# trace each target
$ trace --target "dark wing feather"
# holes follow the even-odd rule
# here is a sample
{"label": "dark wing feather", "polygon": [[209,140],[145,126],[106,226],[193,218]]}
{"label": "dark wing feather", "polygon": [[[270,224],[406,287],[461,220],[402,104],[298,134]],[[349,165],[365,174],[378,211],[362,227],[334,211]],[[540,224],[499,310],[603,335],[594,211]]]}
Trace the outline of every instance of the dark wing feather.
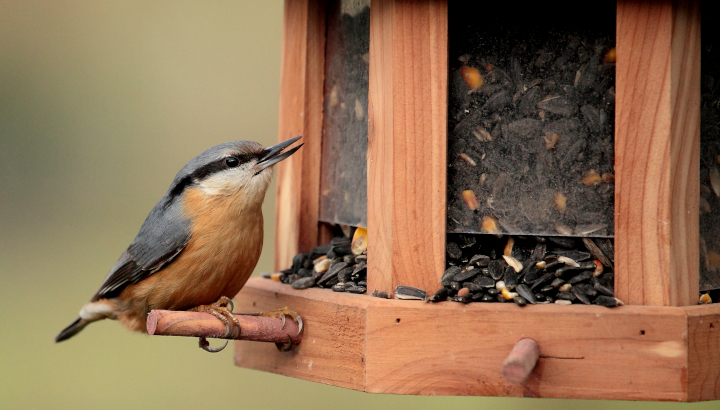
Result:
{"label": "dark wing feather", "polygon": [[136,283],[157,271],[172,260],[187,244],[191,236],[190,227],[190,221],[186,219],[182,211],[182,197],[173,198],[166,195],[153,209],[143,224],[137,236],[128,248],[120,257],[109,273],[98,291],[92,299],[94,301],[99,299],[117,296],[127,285]]}

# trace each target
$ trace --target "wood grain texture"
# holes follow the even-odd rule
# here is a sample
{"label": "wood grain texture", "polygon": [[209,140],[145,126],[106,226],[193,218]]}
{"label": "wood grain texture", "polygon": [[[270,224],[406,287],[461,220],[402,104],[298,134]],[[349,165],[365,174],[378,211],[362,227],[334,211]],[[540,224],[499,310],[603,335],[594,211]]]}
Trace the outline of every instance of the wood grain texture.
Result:
{"label": "wood grain texture", "polygon": [[[370,392],[431,395],[472,395],[604,399],[679,401],[685,400],[687,351],[685,316],[679,309],[664,310],[660,308],[634,307],[611,309],[594,306],[575,306],[539,305],[520,308],[512,304],[470,304],[444,303],[440,305],[399,301],[390,308],[371,306],[368,312],[366,359],[366,390]],[[540,358],[524,386],[507,382],[502,376],[502,363],[519,339],[528,337],[536,340],[540,348]]]}
{"label": "wood grain texture", "polygon": [[699,287],[699,164],[700,18],[698,0],[678,1],[641,1],[619,0],[617,4],[617,34],[615,168],[616,172],[615,295],[626,303],[636,305],[679,306],[696,304]]}
{"label": "wood grain texture", "polygon": [[716,400],[720,399],[720,305],[705,306],[685,307],[688,317],[688,335],[689,341],[688,364],[688,393],[689,401],[697,401]]}
{"label": "wood grain texture", "polygon": [[288,286],[262,278],[255,278],[250,280],[235,299],[237,311],[266,311],[287,307],[299,313],[304,320],[304,331],[302,343],[289,352],[279,352],[273,344],[238,341],[235,346],[235,363],[239,366],[357,390],[363,390],[364,383],[365,307],[370,297],[359,295],[348,295],[340,301],[334,297],[333,292],[316,288],[299,291]]}
{"label": "wood grain texture", "polygon": [[[239,310],[266,310],[287,306],[302,314],[306,328],[303,341],[293,353],[278,353],[273,346],[248,342],[236,342],[236,363],[241,366],[374,393],[437,395],[462,395],[637,400],[686,401],[713,400],[720,398],[720,306],[667,307],[631,306],[610,309],[597,306],[538,305],[521,308],[513,304],[462,304],[450,302],[431,304],[418,301],[389,300],[334,292],[322,289],[295,290],[286,285],[260,278],[251,279],[236,299]],[[517,342],[527,336],[539,344],[540,358],[524,386],[507,382],[502,375],[502,364]]]}
{"label": "wood grain texture", "polygon": [[279,165],[276,210],[275,267],[277,271],[289,267],[293,256],[317,246],[320,234],[318,228],[321,151],[322,139],[325,33],[325,0],[285,0],[282,52],[279,128],[279,140],[283,141],[302,134],[304,146],[295,154]]}
{"label": "wood grain texture", "polygon": [[223,337],[226,327],[222,321],[209,313],[188,311],[153,310],[148,314],[147,325],[148,335],[218,338],[278,343],[285,344],[290,339],[295,344],[300,343],[302,339],[302,333],[298,334],[298,324],[288,318],[284,326],[280,319],[273,317],[252,316],[239,314],[234,315],[240,324],[239,328],[233,325],[230,333],[227,337]]}
{"label": "wood grain texture", "polygon": [[368,248],[368,289],[390,292],[398,285],[416,286],[432,293],[439,287],[439,280],[444,268],[446,180],[447,38],[447,1],[441,0],[405,1],[395,0],[374,0],[371,9],[369,95],[368,178],[368,231],[370,240]]}

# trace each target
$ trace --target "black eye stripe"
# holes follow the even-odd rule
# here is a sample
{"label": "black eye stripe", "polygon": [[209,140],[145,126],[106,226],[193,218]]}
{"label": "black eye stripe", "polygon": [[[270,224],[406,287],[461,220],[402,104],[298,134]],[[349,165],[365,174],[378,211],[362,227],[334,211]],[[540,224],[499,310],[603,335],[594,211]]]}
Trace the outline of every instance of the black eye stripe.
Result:
{"label": "black eye stripe", "polygon": [[[200,167],[190,174],[185,176],[174,185],[169,192],[168,203],[173,198],[181,194],[185,189],[187,187],[198,181],[201,181],[214,174],[230,168],[235,168],[252,160],[259,158],[259,154],[248,154],[234,153]],[[229,166],[226,161],[231,158],[235,158],[237,161],[237,165],[233,166]]]}
{"label": "black eye stripe", "polygon": [[[229,168],[233,168],[241,165],[256,157],[256,156],[244,154],[237,154],[235,155],[231,155],[210,163],[195,170],[191,176],[193,180],[202,180],[213,174]],[[234,157],[239,162],[234,167],[228,165],[227,160]]]}
{"label": "black eye stripe", "polygon": [[257,155],[241,154],[233,155],[233,157],[237,158],[239,160],[239,164],[243,164],[248,162],[252,160],[253,159],[257,158]]}

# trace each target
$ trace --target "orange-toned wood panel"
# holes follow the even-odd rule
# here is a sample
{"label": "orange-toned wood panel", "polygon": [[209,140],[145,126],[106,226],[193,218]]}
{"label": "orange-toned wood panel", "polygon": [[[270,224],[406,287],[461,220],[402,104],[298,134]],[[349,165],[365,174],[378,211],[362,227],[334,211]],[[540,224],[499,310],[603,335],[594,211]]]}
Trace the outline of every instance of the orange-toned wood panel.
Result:
{"label": "orange-toned wood panel", "polygon": [[295,154],[279,165],[276,213],[275,270],[280,270],[289,267],[292,257],[317,245],[320,233],[318,229],[320,164],[322,136],[325,35],[325,2],[321,0],[286,0],[285,4],[282,52],[279,140],[283,141],[301,135],[304,146]]}
{"label": "orange-toned wood panel", "polygon": [[[521,308],[514,305],[473,304],[466,305],[447,303],[440,307],[422,303],[402,302],[391,309],[371,306],[368,313],[366,358],[366,390],[370,392],[433,395],[473,395],[638,400],[685,400],[686,362],[685,317],[679,309],[664,314],[656,308],[639,307],[612,309],[593,306],[573,306],[568,309],[555,305],[540,305]],[[517,341],[526,337],[536,340],[540,348],[540,360],[524,386],[508,383],[502,376],[502,363]]]}
{"label": "orange-toned wood panel", "polygon": [[688,337],[689,341],[688,364],[688,401],[717,400],[720,396],[720,304],[710,306],[696,306],[684,308],[688,315]]}
{"label": "orange-toned wood panel", "polygon": [[626,303],[636,305],[683,306],[697,303],[699,287],[699,164],[700,18],[698,0],[678,1],[642,1],[618,0],[617,8],[616,141],[615,165],[616,173],[615,226],[615,283],[616,295]]}
{"label": "orange-toned wood panel", "polygon": [[[609,309],[596,306],[576,306],[538,305],[521,308],[513,304],[461,304],[449,302],[431,304],[418,301],[387,300],[360,295],[337,293],[324,289],[293,290],[290,286],[254,277],[236,297],[238,311],[270,310],[286,306],[299,312],[304,318],[306,330],[302,343],[291,353],[279,353],[272,344],[236,342],[236,365],[358,390],[377,393],[437,395],[465,395],[636,400],[688,401],[717,400],[720,395],[720,306],[665,307],[631,306]],[[539,343],[541,358],[524,386],[509,384],[502,376],[502,363],[517,341],[528,336]]]}
{"label": "orange-toned wood panel", "polygon": [[245,286],[236,299],[236,311],[243,312],[270,311],[287,306],[301,315],[304,319],[305,325],[303,341],[290,352],[279,352],[273,343],[264,343],[237,341],[235,345],[235,365],[357,390],[363,390],[365,365],[364,360],[366,302],[371,298],[359,295],[348,295],[340,301],[333,292],[314,288],[303,291],[294,291],[290,286],[260,278],[254,278]]}
{"label": "orange-toned wood panel", "polygon": [[370,240],[368,247],[368,289],[392,292],[397,285],[415,286],[433,293],[439,286],[439,279],[444,269],[446,181],[447,42],[447,2],[443,0],[401,1],[396,0],[373,0],[371,8],[369,92],[368,183],[368,231]]}

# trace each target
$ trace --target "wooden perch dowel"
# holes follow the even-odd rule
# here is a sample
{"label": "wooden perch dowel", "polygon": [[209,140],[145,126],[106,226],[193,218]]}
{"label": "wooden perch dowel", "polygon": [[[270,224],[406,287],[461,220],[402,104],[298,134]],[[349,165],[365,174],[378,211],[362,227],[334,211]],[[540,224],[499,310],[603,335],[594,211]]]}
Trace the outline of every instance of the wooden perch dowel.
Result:
{"label": "wooden perch dowel", "polygon": [[[224,323],[210,314],[202,312],[154,310],[149,313],[147,320],[147,330],[149,335],[218,338],[222,338],[226,328]],[[281,328],[282,323],[280,319],[269,317],[240,315],[236,315],[241,327],[240,332],[235,325],[230,335],[224,339],[246,340],[263,342],[288,343],[288,336],[294,344],[298,344],[302,339],[302,334],[298,335],[298,325],[290,317],[286,318],[284,328]]]}
{"label": "wooden perch dowel", "polygon": [[539,358],[539,347],[535,340],[528,338],[523,338],[517,342],[508,356],[503,363],[502,368],[503,375],[508,382],[520,384],[524,383],[533,370]]}

